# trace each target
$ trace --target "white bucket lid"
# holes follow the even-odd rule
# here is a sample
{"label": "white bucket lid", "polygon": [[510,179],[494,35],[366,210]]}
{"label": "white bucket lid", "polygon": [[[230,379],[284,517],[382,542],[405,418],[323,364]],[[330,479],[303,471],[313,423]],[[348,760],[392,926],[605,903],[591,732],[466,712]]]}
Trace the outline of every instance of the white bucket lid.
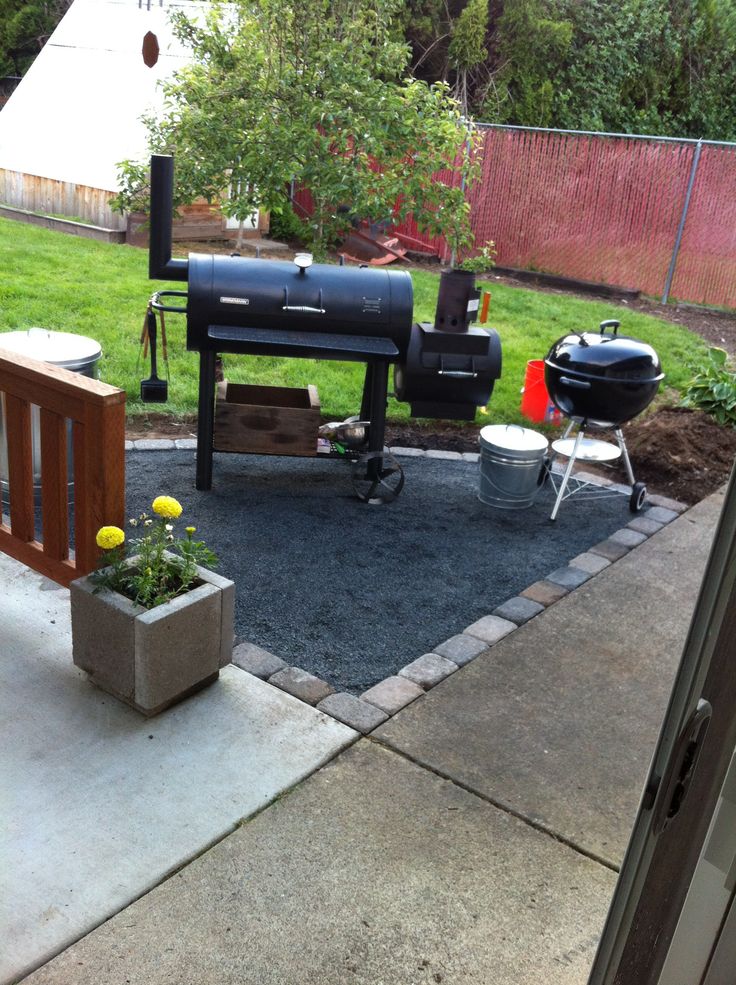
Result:
{"label": "white bucket lid", "polygon": [[96,341],[90,338],[69,333],[52,331],[41,328],[33,327],[25,331],[19,331],[0,333],[0,348],[62,367],[73,366],[94,361],[101,356],[101,347]]}
{"label": "white bucket lid", "polygon": [[480,430],[480,440],[482,444],[511,451],[538,451],[547,449],[549,443],[546,437],[539,432],[517,425],[512,424],[487,425]]}

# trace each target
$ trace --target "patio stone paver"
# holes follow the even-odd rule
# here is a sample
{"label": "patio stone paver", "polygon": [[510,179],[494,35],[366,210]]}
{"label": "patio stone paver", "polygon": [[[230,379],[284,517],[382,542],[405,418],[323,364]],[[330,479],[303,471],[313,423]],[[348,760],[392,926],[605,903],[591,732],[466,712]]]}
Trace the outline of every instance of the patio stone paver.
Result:
{"label": "patio stone paver", "polygon": [[568,565],[557,569],[546,576],[546,580],[560,585],[570,590],[577,588],[591,577],[591,573],[582,569]]}
{"label": "patio stone paver", "polygon": [[637,516],[627,524],[628,528],[646,534],[650,536],[662,528],[665,525],[645,516]]}
{"label": "patio stone paver", "polygon": [[398,675],[407,678],[426,690],[433,687],[458,669],[458,664],[436,653],[429,653],[421,656],[400,670]]}
{"label": "patio stone paver", "polygon": [[647,518],[667,524],[676,519],[679,514],[679,512],[675,510],[665,508],[658,505],[646,510],[643,515]]}
{"label": "patio stone paver", "polygon": [[317,707],[319,711],[326,713],[359,732],[367,734],[387,720],[388,715],[375,705],[346,692],[341,692],[329,695],[320,701]]}
{"label": "patio stone paver", "polygon": [[474,636],[489,646],[494,644],[513,631],[517,628],[516,624],[506,619],[493,615],[488,615],[478,620],[464,629],[464,634]]}
{"label": "patio stone paver", "polygon": [[136,439],[134,443],[134,449],[137,451],[169,451],[175,449],[175,442],[171,439]]}
{"label": "patio stone paver", "polygon": [[532,584],[522,591],[521,595],[541,604],[546,607],[558,601],[569,593],[569,589],[561,585],[545,580],[541,580]]}
{"label": "patio stone paver", "polygon": [[628,554],[631,548],[620,541],[615,541],[609,538],[589,548],[590,553],[598,554],[612,562],[618,560]]}
{"label": "patio stone paver", "polygon": [[426,451],[426,457],[439,460],[454,460],[458,461],[463,459],[463,455],[459,452],[447,450],[430,450],[432,449]]}
{"label": "patio stone paver", "polygon": [[608,487],[613,485],[613,480],[605,476],[580,470],[580,471],[575,470],[573,474],[576,479],[596,485]]}
{"label": "patio stone paver", "polygon": [[609,540],[631,548],[635,547],[646,541],[647,537],[645,533],[625,527],[617,531],[610,535]]}
{"label": "patio stone paver", "polygon": [[686,504],[668,497],[658,494],[653,494],[647,497],[647,502],[653,506],[660,507],[673,511],[680,514],[688,508]]}
{"label": "patio stone paver", "polygon": [[232,661],[235,665],[261,679],[266,680],[278,672],[287,669],[288,664],[278,656],[267,651],[250,642],[244,642],[237,645],[233,650]]}
{"label": "patio stone paver", "polygon": [[592,574],[596,574],[603,570],[611,564],[610,560],[599,555],[588,552],[585,552],[570,560],[570,566],[575,567]]}
{"label": "patio stone paver", "polygon": [[268,679],[270,683],[305,702],[311,705],[317,705],[321,700],[334,692],[334,688],[326,682],[319,678],[298,667],[288,667],[285,669],[277,672]]}
{"label": "patio stone paver", "polygon": [[421,687],[409,679],[395,675],[385,679],[364,692],[361,696],[363,700],[373,704],[387,714],[392,715],[425,693]]}
{"label": "patio stone paver", "polygon": [[462,632],[433,647],[433,652],[445,657],[459,666],[463,666],[487,648],[488,644],[476,637]]}
{"label": "patio stone paver", "polygon": [[404,456],[407,457],[424,457],[427,453],[422,449],[399,446],[394,446],[389,449],[391,454]]}
{"label": "patio stone paver", "polygon": [[521,625],[544,610],[544,605],[527,597],[518,596],[508,600],[500,606],[493,610],[493,615],[512,622],[517,625]]}

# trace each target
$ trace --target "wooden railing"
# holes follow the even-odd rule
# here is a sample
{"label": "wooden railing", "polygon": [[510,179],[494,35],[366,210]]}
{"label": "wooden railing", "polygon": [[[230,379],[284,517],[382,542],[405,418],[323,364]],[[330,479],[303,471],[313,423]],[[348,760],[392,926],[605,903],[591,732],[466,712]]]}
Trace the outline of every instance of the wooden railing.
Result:
{"label": "wooden railing", "polygon": [[[125,465],[124,454],[125,393],[111,386],[55,366],[0,349],[0,392],[4,397],[4,428],[7,445],[8,475],[0,477],[9,483],[9,525],[0,521],[0,550],[64,586],[95,568],[99,552],[94,538],[102,525],[124,526]],[[41,515],[41,541],[36,540],[31,405],[40,407]],[[72,421],[74,500],[74,555],[70,553],[67,450],[67,419]]]}

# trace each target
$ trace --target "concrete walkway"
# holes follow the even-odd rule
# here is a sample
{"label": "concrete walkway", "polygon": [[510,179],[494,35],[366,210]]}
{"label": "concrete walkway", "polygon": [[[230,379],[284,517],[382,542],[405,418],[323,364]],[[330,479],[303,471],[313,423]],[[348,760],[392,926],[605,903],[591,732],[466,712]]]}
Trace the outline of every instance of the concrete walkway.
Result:
{"label": "concrete walkway", "polygon": [[2,761],[0,767],[4,827],[0,857],[0,982],[13,981],[54,955],[139,897],[358,738],[354,731],[231,665],[209,689],[150,720],[93,687],[72,663],[68,592],[0,553],[0,582],[3,586],[0,632],[0,709]]}
{"label": "concrete walkway", "polygon": [[[693,609],[722,499],[716,495],[688,512],[619,561],[464,667],[133,903],[25,979],[28,985],[257,985],[415,985],[438,982],[447,985],[581,985],[586,980]],[[124,713],[116,707],[112,722],[98,715],[83,764],[70,765],[83,746],[75,740],[64,753],[60,732],[52,738],[57,781],[42,763],[43,810],[60,818],[67,809],[80,825],[87,799],[76,786],[92,768],[97,755],[127,757],[126,746],[136,746],[128,787],[116,794],[117,810],[98,799],[92,816],[100,828],[115,821],[125,803],[133,813],[157,793],[147,747]],[[299,719],[293,704],[270,706],[262,686],[234,668],[221,698],[215,690],[190,702],[223,701],[229,687],[254,688],[280,738],[268,768],[288,773],[308,737],[323,736],[323,746],[312,751],[314,769],[353,737],[320,717]],[[210,762],[213,768],[234,740],[239,748],[214,786],[224,801],[230,785],[239,786],[233,816],[251,814],[260,804],[243,807],[256,774],[252,744],[262,714],[255,704],[243,734],[233,728]],[[31,676],[16,707],[24,711],[41,702],[39,720],[26,722],[26,736],[41,729],[54,704],[42,693],[56,687],[56,703],[71,703],[68,678],[76,672],[57,653],[56,678]],[[178,750],[180,775],[172,779],[169,824],[173,838],[177,812],[188,812],[188,826],[199,824],[211,807],[198,788],[207,778],[203,769],[193,783],[185,772],[193,746]],[[146,838],[147,824],[135,823],[136,840],[95,838],[87,856],[103,865],[112,845],[120,859],[168,839],[169,827],[159,811],[159,829]],[[56,897],[44,899],[45,871],[68,863],[47,840],[33,844],[37,867],[22,870],[37,906],[55,904]],[[12,819],[27,832],[37,820],[38,809],[18,807]],[[41,616],[41,651],[58,644]],[[83,714],[66,710],[68,734],[85,724]],[[44,744],[36,739],[23,769],[32,770]],[[264,803],[278,784],[252,799]],[[308,756],[291,773],[305,774]],[[161,878],[154,871],[140,893]],[[152,723],[142,723],[141,733],[156,732]],[[96,876],[88,865],[82,884]],[[97,923],[111,913],[100,906]]]}

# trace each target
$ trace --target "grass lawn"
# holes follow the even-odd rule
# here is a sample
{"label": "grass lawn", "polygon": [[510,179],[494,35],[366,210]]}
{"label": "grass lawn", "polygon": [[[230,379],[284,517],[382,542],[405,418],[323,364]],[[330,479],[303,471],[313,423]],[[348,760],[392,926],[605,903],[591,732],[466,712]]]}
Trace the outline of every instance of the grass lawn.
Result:
{"label": "grass lawn", "polygon": [[[138,364],[139,341],[147,299],[153,291],[167,285],[147,280],[147,252],[136,248],[100,243],[0,218],[0,332],[37,326],[89,336],[102,344],[101,379],[127,390],[129,414],[168,410],[173,414],[196,412],[198,355],[185,350],[185,319],[171,314],[167,319],[171,379],[168,404],[148,405],[139,402],[140,379],[149,376],[149,366]],[[508,287],[490,281],[492,297],[488,324],[498,330],[502,342],[503,370],[485,415],[477,415],[481,422],[523,422],[518,410],[527,360],[543,357],[552,343],[570,330],[595,330],[602,319],[619,318],[622,332],[650,342],[660,355],[668,386],[680,389],[690,377],[692,361],[706,351],[704,342],[682,327],[627,310],[626,306]],[[232,381],[296,386],[317,385],[324,414],[337,420],[359,412],[363,370],[362,364],[225,355],[225,374]],[[433,273],[412,270],[416,320],[433,321],[439,277]],[[393,421],[408,418],[408,406],[390,400],[388,414]],[[182,283],[168,285],[181,290]]]}

